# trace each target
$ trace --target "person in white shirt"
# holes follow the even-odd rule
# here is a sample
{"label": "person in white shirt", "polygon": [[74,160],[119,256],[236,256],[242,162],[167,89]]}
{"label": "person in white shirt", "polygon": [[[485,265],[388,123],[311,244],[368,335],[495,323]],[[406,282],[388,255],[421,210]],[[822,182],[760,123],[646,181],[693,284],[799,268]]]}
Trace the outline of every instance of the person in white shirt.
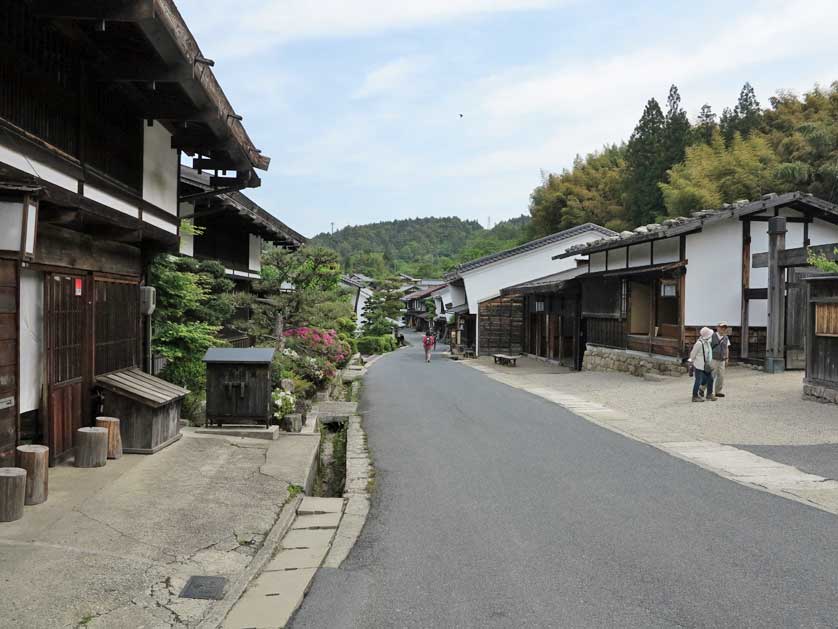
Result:
{"label": "person in white shirt", "polygon": [[[692,349],[690,354],[689,361],[695,377],[692,400],[693,402],[716,401],[717,399],[713,393],[712,362],[712,352],[711,339],[714,333],[710,328],[702,327],[699,333],[699,337]],[[706,397],[702,398],[698,393],[703,384],[706,386]]]}

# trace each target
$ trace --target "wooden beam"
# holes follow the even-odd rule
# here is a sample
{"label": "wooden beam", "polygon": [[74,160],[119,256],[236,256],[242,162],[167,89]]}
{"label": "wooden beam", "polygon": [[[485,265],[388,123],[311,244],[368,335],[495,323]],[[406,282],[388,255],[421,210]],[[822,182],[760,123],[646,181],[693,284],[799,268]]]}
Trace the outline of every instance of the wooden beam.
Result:
{"label": "wooden beam", "polygon": [[768,300],[768,288],[747,288],[746,291],[746,297],[749,301],[752,300]]}
{"label": "wooden beam", "polygon": [[[802,223],[807,224],[812,222],[814,220],[810,217],[786,217],[787,223]],[[753,215],[749,217],[750,221],[755,222],[769,222],[772,217],[768,216],[753,216]]]}
{"label": "wooden beam", "polygon": [[[809,254],[818,255],[822,255],[830,260],[838,260],[838,255],[835,251],[838,247],[838,243],[830,244],[784,250],[778,253],[778,261],[780,266],[784,268],[792,267],[809,266],[808,260]],[[769,264],[769,256],[768,252],[753,254],[753,268],[768,268]]]}
{"label": "wooden beam", "polygon": [[145,61],[137,60],[133,63],[129,62],[112,64],[98,68],[96,74],[98,79],[102,81],[123,82],[179,82],[188,80],[192,78],[192,68],[186,64],[178,64],[171,66]]}
{"label": "wooden beam", "polygon": [[58,19],[119,21],[132,22],[154,19],[154,4],[153,0],[29,0],[33,12],[36,16]]}
{"label": "wooden beam", "polygon": [[234,162],[230,159],[210,158],[193,158],[192,168],[198,170],[213,170],[229,171],[236,170]]}

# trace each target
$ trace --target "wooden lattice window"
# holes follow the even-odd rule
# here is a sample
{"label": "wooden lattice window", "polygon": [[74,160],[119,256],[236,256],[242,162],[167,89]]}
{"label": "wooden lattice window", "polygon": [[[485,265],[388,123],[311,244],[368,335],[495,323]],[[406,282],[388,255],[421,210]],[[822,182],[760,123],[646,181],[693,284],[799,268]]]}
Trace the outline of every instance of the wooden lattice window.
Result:
{"label": "wooden lattice window", "polygon": [[140,366],[140,332],[141,318],[139,310],[139,284],[97,279],[95,283],[95,374],[99,375],[120,369]]}
{"label": "wooden lattice window", "polygon": [[815,334],[818,336],[838,337],[838,303],[816,303],[815,320]]}

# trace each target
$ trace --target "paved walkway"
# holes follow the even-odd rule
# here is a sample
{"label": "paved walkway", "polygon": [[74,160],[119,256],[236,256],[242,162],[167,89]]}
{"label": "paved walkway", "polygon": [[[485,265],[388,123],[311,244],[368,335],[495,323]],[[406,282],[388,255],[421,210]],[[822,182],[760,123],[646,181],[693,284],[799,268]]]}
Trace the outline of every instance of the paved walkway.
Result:
{"label": "paved walkway", "polygon": [[211,609],[215,601],[178,597],[189,576],[224,576],[231,585],[245,571],[272,528],[287,497],[289,484],[305,485],[315,459],[319,437],[282,436],[276,441],[205,436],[187,429],[182,440],[154,455],[125,455],[101,468],[85,469],[63,466],[50,470],[50,496],[45,504],[26,508],[22,521],[0,524],[0,587],[5,603],[0,625],[4,629],[47,629],[83,627],[87,629],[149,629],[195,626]]}
{"label": "paved walkway", "polygon": [[833,515],[732,482],[647,445],[600,427],[551,401],[495,381],[445,358],[425,365],[418,346],[386,356],[368,371],[361,408],[377,473],[370,516],[358,543],[340,569],[321,569],[293,624],[293,628],[443,627],[833,627],[838,616],[838,528]]}

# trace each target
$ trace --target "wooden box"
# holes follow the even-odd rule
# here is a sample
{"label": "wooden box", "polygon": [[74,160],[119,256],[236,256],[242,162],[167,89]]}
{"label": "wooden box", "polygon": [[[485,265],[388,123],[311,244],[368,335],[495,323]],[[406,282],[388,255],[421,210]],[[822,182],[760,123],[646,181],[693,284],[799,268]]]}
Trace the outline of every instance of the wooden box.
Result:
{"label": "wooden box", "polygon": [[204,358],[207,368],[206,413],[207,425],[240,424],[264,424],[266,428],[270,426],[273,413],[271,394],[272,388],[270,371],[275,349],[270,348],[210,348]]}
{"label": "wooden box", "polygon": [[124,453],[152,454],[180,439],[180,413],[183,399],[190,391],[143,372],[135,367],[102,375],[97,377],[96,384],[101,389],[103,400],[101,415],[120,418],[120,431]]}

